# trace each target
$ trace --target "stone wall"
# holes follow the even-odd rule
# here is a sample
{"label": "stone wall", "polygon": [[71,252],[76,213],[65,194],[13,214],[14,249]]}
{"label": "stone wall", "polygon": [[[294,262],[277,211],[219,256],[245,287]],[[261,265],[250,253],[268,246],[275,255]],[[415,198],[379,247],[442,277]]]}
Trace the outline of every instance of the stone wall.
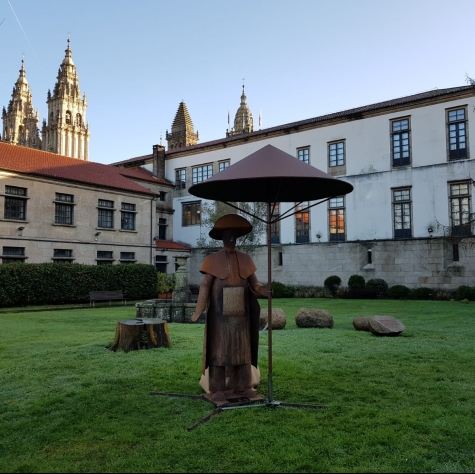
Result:
{"label": "stone wall", "polygon": [[[424,286],[436,289],[454,290],[461,285],[475,286],[475,237],[456,240],[441,238],[416,239],[404,241],[387,240],[334,243],[294,244],[293,245],[272,246],[272,279],[285,284],[323,286],[324,280],[331,275],[338,275],[346,287],[350,275],[357,274],[363,276],[366,281],[372,278],[383,278],[390,285],[403,284],[411,288]],[[190,284],[200,284],[202,277],[199,270],[205,254],[201,250],[195,249],[189,262]],[[264,284],[267,280],[267,247],[259,247],[252,256],[258,268],[257,277]],[[459,261],[453,261],[453,244],[459,244]],[[371,250],[371,264],[369,261],[368,250]]]}

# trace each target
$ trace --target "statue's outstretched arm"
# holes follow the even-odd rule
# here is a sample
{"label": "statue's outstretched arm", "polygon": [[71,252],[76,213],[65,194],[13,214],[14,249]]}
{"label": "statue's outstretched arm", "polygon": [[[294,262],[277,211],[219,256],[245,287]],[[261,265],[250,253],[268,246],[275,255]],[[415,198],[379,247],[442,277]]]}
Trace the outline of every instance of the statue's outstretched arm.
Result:
{"label": "statue's outstretched arm", "polygon": [[206,309],[208,305],[209,297],[212,285],[214,278],[211,274],[205,274],[205,275],[200,286],[199,292],[196,309],[194,313],[191,317],[191,321],[195,322]]}
{"label": "statue's outstretched arm", "polygon": [[248,282],[251,289],[254,293],[262,297],[267,298],[270,290],[270,288],[259,283],[255,274],[253,274],[248,278]]}

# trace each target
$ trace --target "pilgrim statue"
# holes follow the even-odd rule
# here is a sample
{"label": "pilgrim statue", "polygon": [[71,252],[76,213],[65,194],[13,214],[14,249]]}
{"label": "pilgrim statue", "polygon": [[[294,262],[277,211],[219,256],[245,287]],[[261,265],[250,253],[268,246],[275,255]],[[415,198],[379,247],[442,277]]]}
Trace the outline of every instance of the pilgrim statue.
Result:
{"label": "pilgrim statue", "polygon": [[217,404],[224,404],[229,400],[239,398],[254,399],[259,398],[254,389],[259,382],[260,377],[257,364],[258,351],[260,306],[255,296],[268,298],[268,288],[260,284],[255,276],[256,266],[249,255],[236,250],[236,239],[249,233],[253,226],[244,218],[236,214],[227,214],[217,220],[209,234],[211,238],[223,241],[224,249],[206,257],[200,269],[204,276],[200,287],[196,310],[191,319],[195,322],[203,312],[207,310],[205,328],[201,385],[207,393],[206,397]]}

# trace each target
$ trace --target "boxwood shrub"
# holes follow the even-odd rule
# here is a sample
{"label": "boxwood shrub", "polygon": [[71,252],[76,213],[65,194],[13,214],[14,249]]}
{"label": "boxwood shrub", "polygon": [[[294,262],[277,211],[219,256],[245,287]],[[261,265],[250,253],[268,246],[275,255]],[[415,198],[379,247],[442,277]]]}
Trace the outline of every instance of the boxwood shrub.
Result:
{"label": "boxwood shrub", "polygon": [[341,279],[339,276],[335,275],[330,275],[332,276],[327,277],[324,282],[324,286],[328,289],[333,297],[336,297],[337,293],[338,290],[341,285]]}
{"label": "boxwood shrub", "polygon": [[60,304],[73,303],[84,303],[89,302],[89,291],[122,290],[126,299],[130,300],[149,299],[157,296],[157,272],[153,265],[140,264],[124,265],[92,265],[48,263],[36,264],[18,263],[0,264],[0,307],[24,305]]}
{"label": "boxwood shrub", "polygon": [[471,287],[467,285],[462,285],[457,288],[457,289],[455,293],[455,299],[459,301],[466,299],[470,301],[474,301],[475,299],[475,287]]}
{"label": "boxwood shrub", "polygon": [[351,290],[357,290],[364,289],[365,287],[365,281],[364,277],[360,275],[354,274],[355,275],[351,275],[348,281],[348,288]]}
{"label": "boxwood shrub", "polygon": [[388,291],[388,286],[387,282],[383,279],[379,278],[373,278],[375,279],[371,279],[366,282],[366,289],[376,290],[378,297],[385,297]]}
{"label": "boxwood shrub", "polygon": [[412,290],[411,294],[412,298],[419,300],[427,300],[432,299],[435,292],[430,288],[426,287],[419,287],[421,288],[416,288]]}
{"label": "boxwood shrub", "polygon": [[411,291],[407,286],[403,285],[395,285],[388,289],[388,291],[387,296],[392,299],[409,299],[411,295]]}
{"label": "boxwood shrub", "polygon": [[272,284],[272,288],[273,292],[272,294],[273,298],[293,298],[295,295],[295,287],[290,285],[286,285],[284,284],[279,282],[273,281]]}

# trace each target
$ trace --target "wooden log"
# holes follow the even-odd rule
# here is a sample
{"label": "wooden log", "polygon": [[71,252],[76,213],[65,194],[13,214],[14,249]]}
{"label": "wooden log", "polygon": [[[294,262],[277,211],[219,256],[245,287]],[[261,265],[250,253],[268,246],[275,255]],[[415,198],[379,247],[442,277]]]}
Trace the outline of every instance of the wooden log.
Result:
{"label": "wooden log", "polygon": [[147,348],[168,347],[170,346],[171,342],[168,329],[168,325],[166,321],[162,320],[154,319],[142,319],[147,338]]}
{"label": "wooden log", "polygon": [[168,347],[170,344],[170,339],[167,322],[159,319],[131,319],[117,322],[116,331],[113,343],[107,349],[114,351],[119,349],[128,352],[132,350],[139,350],[145,348]]}

